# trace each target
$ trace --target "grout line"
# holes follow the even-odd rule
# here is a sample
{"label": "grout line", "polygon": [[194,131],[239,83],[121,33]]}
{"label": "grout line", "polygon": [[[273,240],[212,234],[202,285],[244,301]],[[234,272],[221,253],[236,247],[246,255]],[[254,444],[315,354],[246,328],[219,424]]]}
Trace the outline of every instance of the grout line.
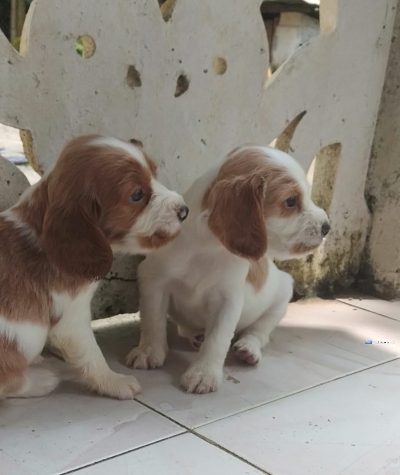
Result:
{"label": "grout line", "polygon": [[185,434],[180,432],[179,434],[175,434],[147,444],[142,445],[126,451],[113,455],[109,456],[105,458],[85,465],[80,466],[71,470],[58,472],[58,475],[66,475],[74,473],[92,466],[98,465],[109,460],[114,459],[119,457],[142,449],[148,447],[161,443],[167,440],[172,439]]}
{"label": "grout line", "polygon": [[339,299],[336,300],[336,301],[345,305],[374,314],[397,322],[398,323],[400,323],[400,321],[399,320],[389,316],[379,313],[375,311],[364,308],[356,305],[349,302],[345,302]]}
{"label": "grout line", "polygon": [[134,400],[151,411],[154,412],[159,415],[178,426],[182,428],[186,431],[191,432],[193,429],[175,420],[169,416],[155,408],[147,404],[142,401],[135,398]]}
{"label": "grout line", "polygon": [[203,435],[197,433],[193,431],[190,432],[197,437],[205,442],[210,444],[223,451],[249,466],[256,469],[262,473],[266,475],[272,475],[272,473],[266,471],[260,467],[255,464],[222,446],[220,445],[216,442]]}
{"label": "grout line", "polygon": [[226,419],[236,416],[267,405],[290,397],[316,388],[330,383],[374,368],[400,359],[400,355],[387,360],[362,368],[335,377],[321,382],[311,386],[306,387],[290,393],[265,402],[259,403],[235,413],[213,420],[215,421],[206,422],[195,427],[193,430],[196,430],[207,426]]}
{"label": "grout line", "polygon": [[78,472],[80,470],[97,465],[112,459],[143,449],[183,435],[190,434],[210,445],[211,445],[224,452],[245,464],[259,471],[265,475],[272,475],[271,473],[266,471],[248,460],[238,455],[205,436],[195,432],[195,429],[191,429],[176,421],[148,405],[135,399],[135,401],[173,423],[183,429],[184,431],[144,445],[113,455],[86,465],[81,466],[71,470],[59,473],[58,475],[66,475]]}
{"label": "grout line", "polygon": [[226,448],[220,445],[214,441],[196,432],[196,428],[190,428],[181,423],[179,423],[163,413],[141,401],[135,399],[135,401],[152,411],[172,422],[182,428],[185,429],[187,434],[191,434],[204,441],[214,446],[232,456],[237,459],[258,470],[262,473],[266,475],[273,475],[268,472],[244,458],[238,455]]}

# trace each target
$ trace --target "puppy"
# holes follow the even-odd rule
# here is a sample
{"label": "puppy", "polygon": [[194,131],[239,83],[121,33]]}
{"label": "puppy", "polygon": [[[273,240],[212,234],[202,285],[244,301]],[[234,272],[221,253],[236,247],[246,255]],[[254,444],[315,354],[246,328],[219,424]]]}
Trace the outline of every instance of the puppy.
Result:
{"label": "puppy", "polygon": [[196,360],[183,375],[180,383],[189,392],[206,393],[216,390],[221,379],[224,361],[234,335],[238,337],[233,349],[238,358],[251,365],[258,363],[261,358],[261,350],[269,341],[269,335],[285,314],[293,291],[292,277],[276,268],[273,258],[285,259],[303,256],[319,246],[330,229],[326,213],[312,202],[310,189],[304,171],[296,161],[285,153],[268,147],[244,146],[237,148],[198,179],[183,197],[191,209],[191,214],[177,239],[146,258],[139,268],[140,281],[142,332],[139,346],[131,351],[127,357],[127,364],[140,369],[154,368],[162,365],[167,353],[166,322],[167,312],[178,324],[181,335],[189,337],[195,347],[201,347]]}
{"label": "puppy", "polygon": [[54,167],[38,183],[27,190],[16,205],[0,215],[0,398],[43,396],[51,392],[58,383],[57,377],[47,369],[29,366],[38,359],[48,337],[53,345],[60,349],[66,361],[75,369],[91,389],[101,394],[121,399],[132,399],[141,388],[134,377],[117,374],[110,370],[96,342],[91,328],[90,302],[100,279],[110,270],[115,252],[145,254],[168,243],[177,235],[188,211],[182,197],[161,185],[156,178],[156,166],[141,147],[115,139],[98,136],[84,136],[73,140],[66,145]]}

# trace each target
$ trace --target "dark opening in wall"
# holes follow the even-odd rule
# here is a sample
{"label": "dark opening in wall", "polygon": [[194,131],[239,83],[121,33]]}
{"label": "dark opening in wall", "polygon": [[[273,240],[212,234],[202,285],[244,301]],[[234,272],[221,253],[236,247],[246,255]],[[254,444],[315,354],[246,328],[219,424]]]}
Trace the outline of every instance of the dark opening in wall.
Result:
{"label": "dark opening in wall", "polygon": [[9,40],[15,49],[18,51],[23,27],[27,11],[33,0],[0,0],[0,29]]}
{"label": "dark opening in wall", "polygon": [[267,0],[262,3],[260,9],[265,26],[269,45],[269,51],[270,61],[267,79],[301,46],[308,41],[319,34],[319,0]]}
{"label": "dark opening in wall", "polygon": [[176,89],[174,95],[175,97],[179,97],[185,93],[188,90],[189,86],[189,80],[186,75],[182,73],[178,78],[177,80]]}
{"label": "dark opening in wall", "polygon": [[171,19],[177,0],[158,0],[158,4],[159,3],[162,16],[165,22],[167,22]]}

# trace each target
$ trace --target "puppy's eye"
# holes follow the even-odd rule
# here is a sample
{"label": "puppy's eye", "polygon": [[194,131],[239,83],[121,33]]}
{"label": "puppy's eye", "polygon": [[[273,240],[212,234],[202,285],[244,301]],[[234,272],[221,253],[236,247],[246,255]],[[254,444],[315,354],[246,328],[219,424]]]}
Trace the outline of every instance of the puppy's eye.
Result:
{"label": "puppy's eye", "polygon": [[143,190],[141,189],[139,189],[135,191],[136,192],[132,194],[129,199],[133,202],[137,202],[140,201],[143,197]]}
{"label": "puppy's eye", "polygon": [[285,203],[286,207],[291,208],[293,208],[297,203],[297,197],[291,197],[285,201]]}

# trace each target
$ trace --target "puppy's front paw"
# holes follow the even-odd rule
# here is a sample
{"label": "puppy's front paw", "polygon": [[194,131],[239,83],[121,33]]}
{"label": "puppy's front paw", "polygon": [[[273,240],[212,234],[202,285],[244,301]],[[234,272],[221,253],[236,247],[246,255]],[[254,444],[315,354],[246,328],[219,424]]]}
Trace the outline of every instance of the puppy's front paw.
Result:
{"label": "puppy's front paw", "polygon": [[99,393],[103,395],[122,400],[132,400],[137,394],[141,392],[141,388],[139,382],[132,376],[115,373],[111,372],[106,378],[91,387]]}
{"label": "puppy's front paw", "polygon": [[153,369],[161,367],[163,364],[167,354],[167,351],[162,347],[144,346],[140,346],[133,349],[126,357],[126,363],[128,366],[132,366],[136,369]]}
{"label": "puppy's front paw", "polygon": [[253,337],[245,336],[238,340],[233,346],[233,350],[236,356],[241,360],[250,365],[254,365],[258,364],[262,357],[262,354],[260,348],[260,343]]}
{"label": "puppy's front paw", "polygon": [[209,368],[193,364],[183,375],[180,382],[182,387],[189,393],[197,393],[202,394],[217,391],[219,383],[222,379],[223,374],[222,369]]}

